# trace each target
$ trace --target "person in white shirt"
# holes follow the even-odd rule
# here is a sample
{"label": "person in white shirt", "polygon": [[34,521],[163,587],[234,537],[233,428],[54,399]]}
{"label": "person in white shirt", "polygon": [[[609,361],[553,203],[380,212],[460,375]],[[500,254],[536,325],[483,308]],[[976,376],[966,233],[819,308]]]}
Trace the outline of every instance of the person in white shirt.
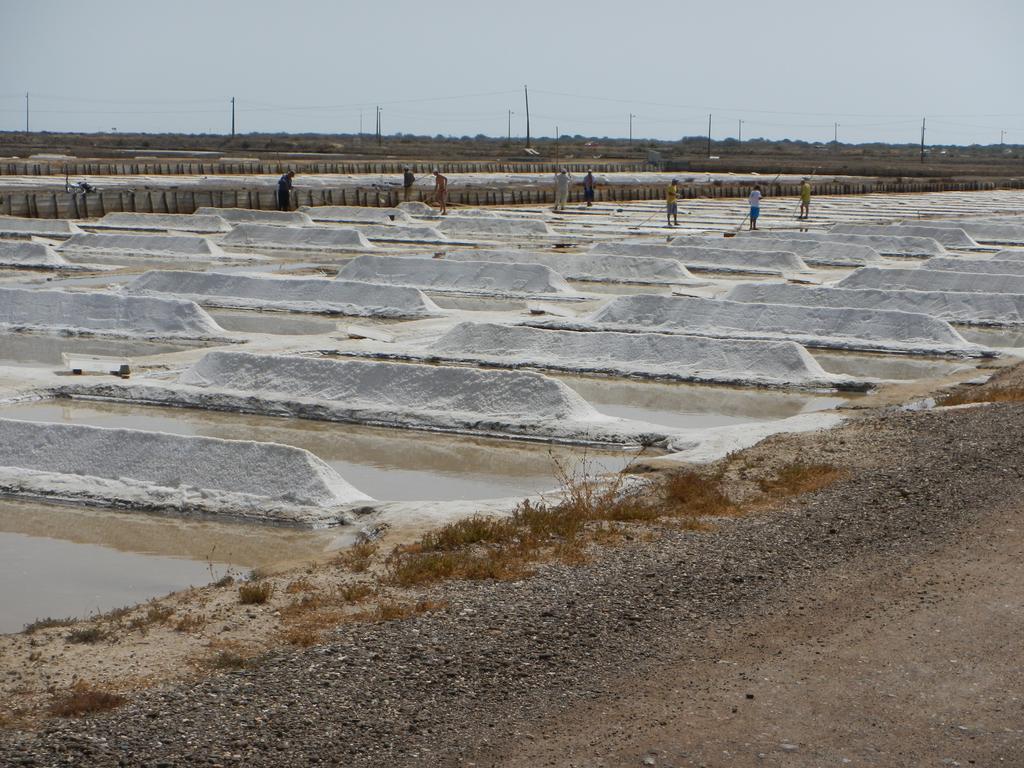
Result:
{"label": "person in white shirt", "polygon": [[759,185],[755,185],[749,196],[749,202],[750,208],[749,219],[750,221],[749,230],[757,230],[757,221],[760,211],[760,203],[762,196]]}
{"label": "person in white shirt", "polygon": [[562,168],[555,176],[555,196],[554,211],[564,210],[568,200],[570,182],[571,178],[566,168]]}

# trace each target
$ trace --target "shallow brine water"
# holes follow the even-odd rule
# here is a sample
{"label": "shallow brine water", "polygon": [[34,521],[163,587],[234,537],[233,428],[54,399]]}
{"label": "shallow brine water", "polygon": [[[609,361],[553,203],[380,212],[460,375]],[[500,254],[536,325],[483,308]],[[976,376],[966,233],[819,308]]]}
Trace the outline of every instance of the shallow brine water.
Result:
{"label": "shallow brine water", "polygon": [[[307,449],[333,467],[347,482],[374,498],[382,500],[468,500],[520,496],[555,488],[554,460],[571,463],[585,451],[570,447],[292,419],[210,411],[69,400],[45,400],[0,408],[0,417],[7,418],[147,430],[230,439],[275,442]],[[591,450],[585,453],[598,470],[616,471],[628,463],[629,455]]]}
{"label": "shallow brine water", "polygon": [[332,333],[337,329],[338,321],[320,316],[281,312],[267,312],[219,309],[209,307],[205,308],[221,328],[231,331],[279,335],[316,335]]}
{"label": "shallow brine water", "polygon": [[215,580],[229,572],[241,575],[247,569],[289,563],[299,563],[321,558],[346,544],[354,533],[347,529],[315,532],[159,516],[99,508],[22,501],[0,498],[0,633],[21,631],[25,624],[44,617],[84,617]]}
{"label": "shallow brine water", "polygon": [[49,336],[25,333],[0,334],[0,365],[49,368],[62,366],[62,353],[119,357],[140,357],[182,351],[188,347],[170,344],[142,341],[70,336]]}
{"label": "shallow brine water", "polygon": [[831,373],[890,380],[915,380],[931,378],[941,378],[957,372],[974,368],[976,364],[972,361],[911,356],[844,352],[838,351],[833,352],[817,349],[810,351],[815,360],[827,371]]}

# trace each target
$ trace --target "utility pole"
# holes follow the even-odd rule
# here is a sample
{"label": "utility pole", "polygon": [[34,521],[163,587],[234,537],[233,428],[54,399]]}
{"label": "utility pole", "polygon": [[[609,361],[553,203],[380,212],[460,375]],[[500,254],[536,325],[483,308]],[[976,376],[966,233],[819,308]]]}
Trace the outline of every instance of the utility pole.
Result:
{"label": "utility pole", "polygon": [[712,116],[709,112],[708,129],[707,152],[708,159],[711,157],[711,147],[712,141],[711,137],[712,133]]}
{"label": "utility pole", "polygon": [[1006,131],[1005,130],[1001,130],[1000,135],[1000,145],[1003,146],[1004,144],[1005,135]]}
{"label": "utility pole", "polygon": [[29,92],[25,92],[25,132],[29,134]]}
{"label": "utility pole", "polygon": [[378,146],[382,145],[382,123],[381,118],[382,110],[380,106],[376,107],[377,116],[376,114],[377,121],[376,125],[377,141]]}
{"label": "utility pole", "polygon": [[559,149],[559,139],[560,135],[558,126],[556,124],[555,129],[555,164],[558,165]]}
{"label": "utility pole", "polygon": [[528,97],[528,89],[526,85],[524,85],[524,92],[526,112],[526,148],[530,148],[531,144],[530,129],[529,104]]}
{"label": "utility pole", "polygon": [[235,97],[231,97],[231,136],[235,136],[236,129],[235,116]]}
{"label": "utility pole", "polygon": [[838,144],[838,129],[839,125],[837,121],[834,124],[834,143],[837,148]]}
{"label": "utility pole", "polygon": [[360,111],[359,118],[359,136],[361,137],[363,133],[363,113],[364,112]]}
{"label": "utility pole", "polygon": [[923,164],[925,161],[925,140],[926,118],[922,118],[921,134],[920,157],[920,162]]}
{"label": "utility pole", "polygon": [[742,144],[742,130],[743,120],[739,118],[738,123],[738,143]]}
{"label": "utility pole", "polygon": [[631,112],[629,115],[629,146],[632,147],[633,133],[632,129],[633,125],[633,120],[636,116]]}
{"label": "utility pole", "polygon": [[511,142],[511,118],[514,113],[510,108],[508,111],[508,141]]}

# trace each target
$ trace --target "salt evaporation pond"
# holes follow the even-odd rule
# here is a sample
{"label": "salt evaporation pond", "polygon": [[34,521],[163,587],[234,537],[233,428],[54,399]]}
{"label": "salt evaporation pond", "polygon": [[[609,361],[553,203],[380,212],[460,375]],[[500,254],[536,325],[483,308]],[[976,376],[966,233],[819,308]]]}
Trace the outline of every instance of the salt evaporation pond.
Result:
{"label": "salt evaporation pond", "polygon": [[993,347],[1015,349],[1024,348],[1024,329],[1018,328],[986,328],[958,326],[957,330],[968,341]]}
{"label": "salt evaporation pond", "polygon": [[[563,446],[448,435],[244,414],[61,399],[21,403],[0,409],[0,417],[16,419],[147,430],[228,439],[274,442],[306,449],[333,467],[347,482],[373,498],[390,501],[429,500],[467,500],[515,497],[556,488],[554,460],[571,464],[583,452]],[[630,454],[588,450],[586,455],[593,471],[618,471],[630,461]]]}
{"label": "salt evaporation pond", "polygon": [[[974,363],[961,360],[951,360],[947,358],[934,358],[919,356],[889,355],[873,353],[860,353],[815,349],[811,353],[815,360],[829,373],[869,377],[886,380],[910,381],[931,378],[942,378],[951,374],[976,367]],[[977,339],[967,339],[979,343]]]}
{"label": "salt evaporation pond", "polygon": [[337,329],[339,319],[326,319],[322,316],[317,316],[279,312],[242,311],[222,310],[207,308],[207,311],[222,328],[229,331],[278,335],[316,335],[332,333]]}
{"label": "salt evaporation pond", "polygon": [[193,586],[204,585],[228,573],[243,575],[246,569],[288,563],[308,562],[325,556],[347,543],[351,531],[311,531],[167,517],[69,505],[0,499],[0,584],[0,633],[16,632],[39,618],[85,617]]}
{"label": "salt evaporation pond", "polygon": [[27,367],[62,367],[62,353],[118,357],[141,357],[182,351],[188,348],[183,346],[137,340],[128,340],[79,337],[51,336],[27,333],[0,334],[0,365]]}

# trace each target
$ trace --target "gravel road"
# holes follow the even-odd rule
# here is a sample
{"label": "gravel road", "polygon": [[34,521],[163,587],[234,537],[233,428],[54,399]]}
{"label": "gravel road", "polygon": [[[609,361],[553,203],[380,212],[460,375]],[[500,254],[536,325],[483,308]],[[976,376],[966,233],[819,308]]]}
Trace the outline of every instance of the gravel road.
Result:
{"label": "gravel road", "polygon": [[[742,477],[789,458],[829,462],[849,470],[844,480],[785,505],[722,522],[711,534],[666,529],[602,551],[585,566],[550,566],[525,582],[447,585],[437,591],[450,609],[399,622],[343,625],[326,646],[265,656],[255,668],[146,692],[111,714],[49,722],[39,732],[0,734],[2,765],[150,766],[763,765],[1020,765],[1024,744],[1016,647],[982,641],[1018,636],[1021,625],[1019,523],[1024,483],[1024,405],[1004,405],[916,412],[885,410],[824,433],[774,437],[726,462],[728,476]],[[954,711],[940,717],[946,730],[919,728],[925,701],[947,700],[966,708],[983,692],[985,727]],[[922,666],[941,657],[974,633],[979,637],[976,661],[930,674]],[[922,634],[946,611],[960,634]],[[931,607],[928,623],[910,608]],[[822,668],[822,652],[834,663]]]}

